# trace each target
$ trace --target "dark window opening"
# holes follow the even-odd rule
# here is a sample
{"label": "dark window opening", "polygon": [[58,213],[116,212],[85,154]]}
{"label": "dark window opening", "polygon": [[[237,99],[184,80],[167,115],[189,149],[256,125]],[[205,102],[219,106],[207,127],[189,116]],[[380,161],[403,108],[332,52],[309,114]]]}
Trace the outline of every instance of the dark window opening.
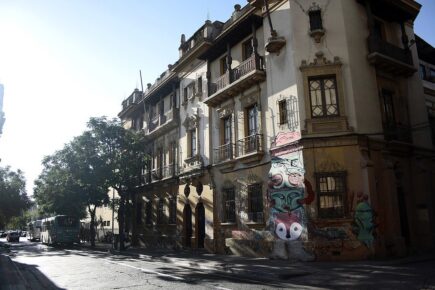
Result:
{"label": "dark window opening", "polygon": [[323,76],[321,77],[313,77],[309,78],[309,92],[311,104],[311,115],[313,118],[324,117],[339,116],[338,92],[337,94],[336,76]]}
{"label": "dark window opening", "polygon": [[322,30],[323,28],[321,13],[321,10],[312,10],[308,12],[309,16],[310,24],[310,29],[311,31],[318,30]]}
{"label": "dark window opening", "polygon": [[223,207],[224,211],[223,218],[223,222],[228,223],[233,223],[236,221],[235,200],[235,192],[234,188],[223,189]]}
{"label": "dark window opening", "polygon": [[250,221],[257,222],[263,222],[263,204],[262,185],[258,183],[257,184],[253,184],[248,186],[248,218]]}
{"label": "dark window opening", "polygon": [[146,201],[146,207],[145,211],[146,217],[146,224],[148,225],[152,225],[152,201],[148,201],[147,203]]}
{"label": "dark window opening", "polygon": [[341,218],[345,216],[344,205],[344,198],[346,190],[346,172],[333,172],[331,173],[316,173],[316,180],[318,196],[318,212],[319,218]]}
{"label": "dark window opening", "polygon": [[287,106],[287,102],[286,100],[282,100],[278,102],[279,112],[279,123],[280,125],[287,124],[288,122],[288,115]]}

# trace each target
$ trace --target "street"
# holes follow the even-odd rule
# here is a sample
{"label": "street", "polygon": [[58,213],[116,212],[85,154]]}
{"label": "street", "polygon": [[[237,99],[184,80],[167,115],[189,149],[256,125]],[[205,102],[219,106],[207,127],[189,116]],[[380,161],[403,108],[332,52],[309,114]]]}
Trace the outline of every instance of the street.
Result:
{"label": "street", "polygon": [[19,243],[10,243],[10,255],[31,289],[165,289],[169,288],[180,289],[435,289],[435,260],[430,260],[401,263],[362,262],[342,263],[290,263],[277,260],[237,258],[223,256],[207,255],[187,257],[171,252],[164,254],[151,253],[137,254],[128,253],[115,255],[110,253],[77,246],[67,248],[51,247],[37,243],[33,243],[21,238]]}

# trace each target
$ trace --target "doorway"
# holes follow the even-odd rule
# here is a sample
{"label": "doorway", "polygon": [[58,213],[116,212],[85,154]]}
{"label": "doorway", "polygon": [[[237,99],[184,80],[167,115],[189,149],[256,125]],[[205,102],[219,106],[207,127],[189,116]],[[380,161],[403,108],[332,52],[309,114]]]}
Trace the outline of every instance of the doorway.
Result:
{"label": "doorway", "polygon": [[197,207],[196,208],[196,231],[197,247],[200,248],[204,248],[205,232],[205,211],[203,203],[198,203]]}
{"label": "doorway", "polygon": [[183,223],[184,231],[183,229],[184,235],[184,239],[183,243],[185,247],[191,247],[192,227],[192,212],[191,208],[189,204],[186,204],[183,211]]}

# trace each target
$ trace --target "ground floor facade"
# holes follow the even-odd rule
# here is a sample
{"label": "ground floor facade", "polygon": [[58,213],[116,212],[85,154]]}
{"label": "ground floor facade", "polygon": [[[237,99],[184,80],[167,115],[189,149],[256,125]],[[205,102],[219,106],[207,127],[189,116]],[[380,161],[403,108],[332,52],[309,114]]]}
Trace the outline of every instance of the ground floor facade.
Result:
{"label": "ground floor facade", "polygon": [[145,247],[188,248],[204,249],[208,252],[304,261],[323,260],[339,261],[401,256],[430,249],[435,246],[435,171],[434,152],[418,148],[402,143],[382,141],[359,135],[348,135],[338,137],[304,138],[292,143],[273,147],[269,154],[259,156],[252,162],[237,161],[203,168],[194,175],[187,174],[154,184],[139,194],[136,215],[140,244]]}

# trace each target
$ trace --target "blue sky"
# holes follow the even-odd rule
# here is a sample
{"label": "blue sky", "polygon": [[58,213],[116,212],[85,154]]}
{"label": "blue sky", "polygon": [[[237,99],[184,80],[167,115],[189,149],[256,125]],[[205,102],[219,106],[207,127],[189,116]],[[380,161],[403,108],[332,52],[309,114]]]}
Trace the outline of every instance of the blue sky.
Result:
{"label": "blue sky", "polygon": [[[182,32],[188,37],[208,19],[225,21],[230,15],[235,4],[245,5],[248,1],[216,0],[163,1],[131,0],[0,0],[0,82],[5,85],[4,107],[6,121],[0,141],[0,152],[1,164],[21,169],[26,173],[28,193],[32,195],[33,181],[41,171],[40,163],[44,155],[51,154],[85,129],[85,124],[91,116],[115,116],[121,110],[121,103],[136,87],[140,87],[139,70],[142,70],[144,84],[151,83],[172,63],[178,59],[178,48]],[[433,31],[435,24],[435,4],[433,0],[418,1],[424,6],[415,24],[415,32],[435,46],[435,35]]]}

